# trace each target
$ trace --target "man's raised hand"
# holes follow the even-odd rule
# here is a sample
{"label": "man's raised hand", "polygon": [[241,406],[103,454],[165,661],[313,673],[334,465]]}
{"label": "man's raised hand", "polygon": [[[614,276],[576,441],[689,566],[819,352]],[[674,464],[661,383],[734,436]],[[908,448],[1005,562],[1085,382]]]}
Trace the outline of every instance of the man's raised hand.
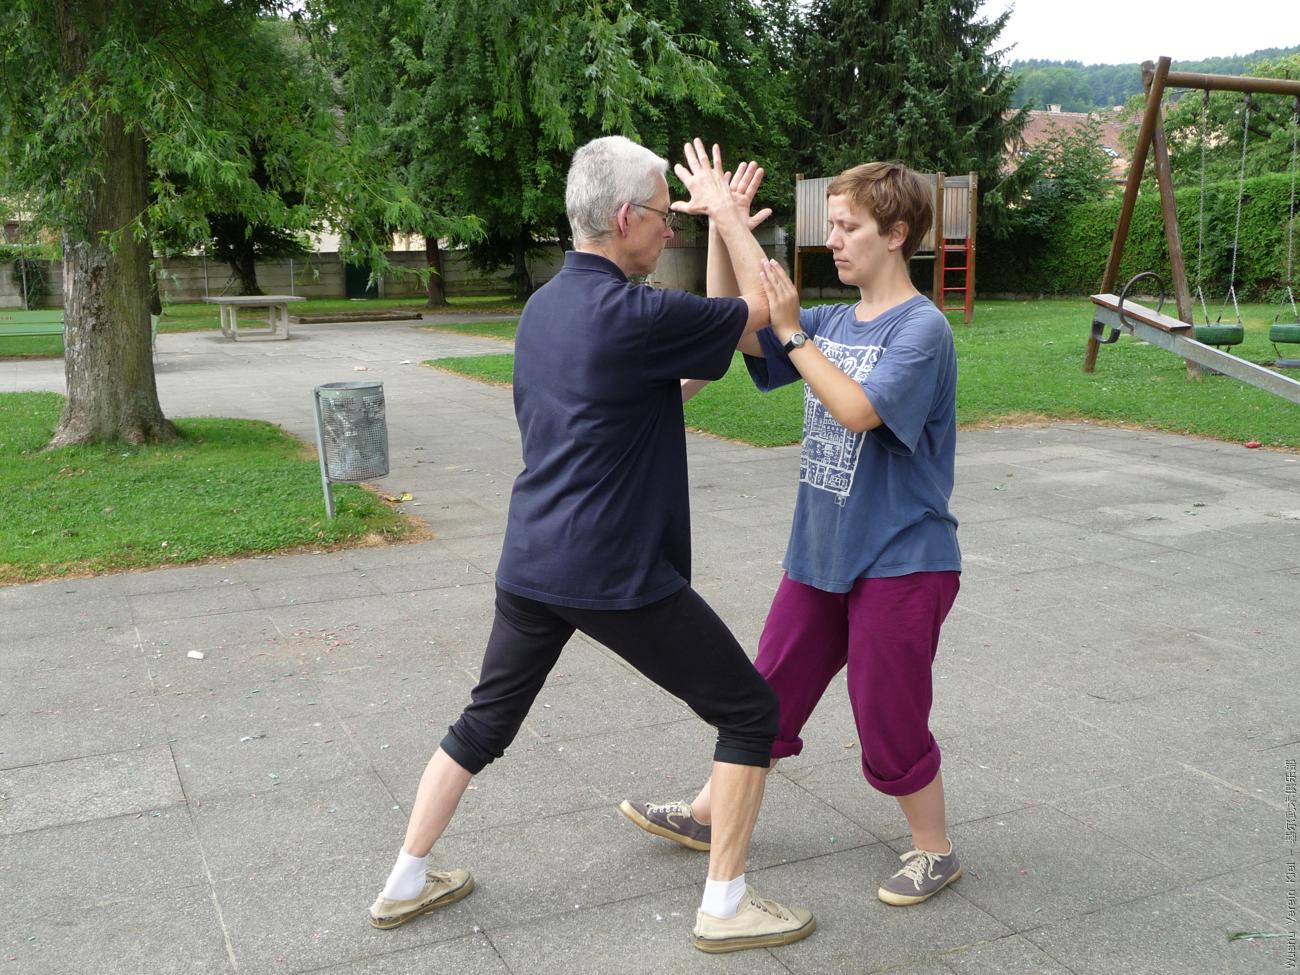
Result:
{"label": "man's raised hand", "polygon": [[674,171],[691,196],[687,201],[676,201],[671,204],[671,210],[717,218],[736,206],[726,173],[723,169],[720,146],[713,144],[711,163],[702,140],[696,138],[693,142],[684,145],[685,166],[679,163],[674,166]]}

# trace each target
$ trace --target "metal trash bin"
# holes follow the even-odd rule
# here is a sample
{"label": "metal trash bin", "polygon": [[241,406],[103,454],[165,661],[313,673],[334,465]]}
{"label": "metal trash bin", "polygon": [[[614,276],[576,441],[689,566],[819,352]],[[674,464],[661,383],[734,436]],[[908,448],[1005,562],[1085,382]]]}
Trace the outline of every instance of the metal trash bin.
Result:
{"label": "metal trash bin", "polygon": [[335,481],[346,482],[366,481],[387,475],[390,469],[384,393],[382,381],[325,383],[314,390],[315,415],[322,482],[328,518],[335,517],[330,483]]}

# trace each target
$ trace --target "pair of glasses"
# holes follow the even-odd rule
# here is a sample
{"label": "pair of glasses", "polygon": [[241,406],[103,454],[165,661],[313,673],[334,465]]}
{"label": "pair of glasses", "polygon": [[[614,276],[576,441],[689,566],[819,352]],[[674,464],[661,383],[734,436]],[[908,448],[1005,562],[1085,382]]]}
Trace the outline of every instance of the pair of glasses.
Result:
{"label": "pair of glasses", "polygon": [[629,205],[654,212],[660,215],[665,225],[670,231],[675,230],[678,226],[678,215],[675,211],[664,210],[647,205],[648,204],[630,202]]}

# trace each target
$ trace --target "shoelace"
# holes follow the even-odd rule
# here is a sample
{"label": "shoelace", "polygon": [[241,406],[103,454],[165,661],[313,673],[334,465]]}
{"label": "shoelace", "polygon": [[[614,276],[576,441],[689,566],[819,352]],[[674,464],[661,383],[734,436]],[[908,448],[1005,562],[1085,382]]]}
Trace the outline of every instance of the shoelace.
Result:
{"label": "shoelace", "polygon": [[919,891],[924,880],[928,878],[933,867],[947,854],[943,855],[926,851],[912,850],[900,857],[904,864],[903,868],[897,872],[894,876],[905,877],[911,881]]}
{"label": "shoelace", "polygon": [[752,906],[761,911],[782,920],[787,920],[790,918],[783,909],[776,902],[768,900],[757,895],[751,890],[749,893],[749,899]]}
{"label": "shoelace", "polygon": [[673,814],[690,816],[690,806],[688,802],[682,801],[674,801],[660,804],[647,804],[647,811],[653,814]]}

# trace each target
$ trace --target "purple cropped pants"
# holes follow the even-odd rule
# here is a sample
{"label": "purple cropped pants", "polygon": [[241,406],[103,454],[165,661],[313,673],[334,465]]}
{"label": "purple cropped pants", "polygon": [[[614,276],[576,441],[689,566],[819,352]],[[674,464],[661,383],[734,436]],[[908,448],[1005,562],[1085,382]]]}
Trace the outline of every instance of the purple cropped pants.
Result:
{"label": "purple cropped pants", "polygon": [[930,784],[940,768],[940,751],[927,725],[932,699],[931,669],[943,623],[958,593],[960,574],[956,572],[923,572],[896,577],[859,579],[848,593],[831,593],[783,577],[766,620],[755,666],[777,694],[780,710],[779,729],[771,757],[797,756],[804,746],[799,734],[834,676],[847,665],[848,690],[861,745],[862,771],[871,786],[891,796],[907,796]]}

